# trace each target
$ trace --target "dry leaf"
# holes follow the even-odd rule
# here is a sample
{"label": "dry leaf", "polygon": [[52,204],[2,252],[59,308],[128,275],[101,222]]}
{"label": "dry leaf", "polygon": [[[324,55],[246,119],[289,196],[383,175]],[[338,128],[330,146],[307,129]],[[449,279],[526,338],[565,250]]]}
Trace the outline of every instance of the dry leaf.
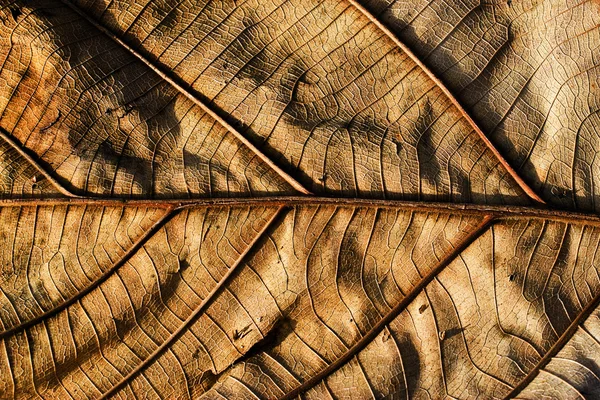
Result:
{"label": "dry leaf", "polygon": [[0,7],[0,398],[280,398],[594,398],[599,396],[600,236],[598,138],[600,7],[597,1],[464,1],[424,0],[262,1],[176,1],[6,0]]}

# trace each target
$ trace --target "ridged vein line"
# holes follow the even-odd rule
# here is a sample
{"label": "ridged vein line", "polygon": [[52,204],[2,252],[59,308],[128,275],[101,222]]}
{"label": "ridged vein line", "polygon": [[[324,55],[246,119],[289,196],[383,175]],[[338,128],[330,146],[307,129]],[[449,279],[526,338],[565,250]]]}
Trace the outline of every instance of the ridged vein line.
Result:
{"label": "ridged vein line", "polygon": [[580,326],[600,304],[600,293],[597,293],[596,295],[583,309],[571,323],[565,331],[540,360],[535,366],[503,400],[507,400],[515,398],[525,389],[551,360],[566,344],[572,337]]}
{"label": "ridged vein line", "polygon": [[192,208],[270,206],[286,206],[290,207],[323,205],[328,206],[378,208],[395,209],[422,212],[446,213],[483,216],[490,215],[498,219],[502,218],[519,219],[541,219],[576,224],[584,224],[592,226],[600,226],[600,214],[553,209],[543,206],[520,206],[494,205],[463,203],[449,203],[437,202],[331,197],[307,196],[265,196],[261,197],[202,198],[196,199],[163,199],[159,200],[139,199],[90,197],[74,198],[42,198],[0,199],[0,207],[26,207],[67,205],[78,206],[144,207],[169,208]]}
{"label": "ridged vein line", "polygon": [[53,316],[65,309],[76,302],[95,289],[109,278],[116,271],[122,266],[167,222],[179,211],[171,207],[148,229],[142,235],[123,255],[123,256],[99,277],[79,292],[70,298],[50,309],[33,318],[0,332],[0,340],[4,339],[43,321],[44,320]]}

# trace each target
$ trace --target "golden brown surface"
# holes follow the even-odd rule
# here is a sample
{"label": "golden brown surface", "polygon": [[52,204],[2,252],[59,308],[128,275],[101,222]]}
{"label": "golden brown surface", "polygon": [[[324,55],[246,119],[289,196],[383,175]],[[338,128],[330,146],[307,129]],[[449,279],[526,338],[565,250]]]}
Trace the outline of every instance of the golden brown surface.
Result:
{"label": "golden brown surface", "polygon": [[479,398],[567,399],[599,397],[600,243],[598,137],[600,5],[595,1],[324,0],[170,1],[0,0],[0,398],[204,398],[208,399]]}

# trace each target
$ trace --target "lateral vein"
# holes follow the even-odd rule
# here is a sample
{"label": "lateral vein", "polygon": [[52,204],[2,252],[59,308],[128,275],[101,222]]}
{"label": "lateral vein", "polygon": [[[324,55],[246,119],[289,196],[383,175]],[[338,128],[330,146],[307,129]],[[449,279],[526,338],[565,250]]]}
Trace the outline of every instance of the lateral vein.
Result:
{"label": "lateral vein", "polygon": [[231,278],[239,269],[245,259],[256,246],[270,228],[279,217],[285,207],[283,206],[278,208],[270,219],[265,223],[261,229],[231,267],[228,270],[217,284],[181,325],[159,346],[146,358],[109,390],[102,395],[101,399],[106,399],[114,395],[125,386],[134,378],[142,372],[177,340],[178,340],[206,309],[214,299],[229,282]]}
{"label": "lateral vein", "polygon": [[600,293],[597,293],[595,297],[587,304],[558,339],[543,356],[535,366],[512,390],[504,399],[507,400],[516,398],[528,384],[532,382],[539,373],[566,344],[573,336],[582,323],[583,323],[600,304]]}
{"label": "lateral vein", "polygon": [[14,149],[31,165],[35,168],[61,193],[65,195],[70,198],[75,198],[80,199],[84,197],[76,194],[75,194],[68,189],[63,185],[53,176],[33,157],[26,152],[21,145],[16,142],[13,138],[2,129],[0,129],[0,137],[9,145]]}
{"label": "lateral vein", "polygon": [[441,260],[436,265],[428,274],[423,277],[407,295],[378,322],[358,341],[348,349],[345,353],[319,372],[294,389],[278,399],[281,400],[291,400],[310,389],[344,365],[368,345],[411,303],[442,270],[447,266],[464,250],[487,230],[495,220],[494,216],[487,215],[482,220],[479,225],[457,244],[455,248],[451,251]]}
{"label": "lateral vein", "polygon": [[183,95],[203,110],[232,134],[265,163],[295,189],[299,192],[308,195],[313,194],[299,182],[279,166],[249,140],[238,130],[231,125],[214,110],[209,104],[201,99],[195,94],[171,77],[159,67],[155,65],[141,53],[132,47],[109,30],[90,17],[69,0],[60,0],[66,5],[107,36],[126,50],[143,63],[155,73],[171,85]]}
{"label": "lateral vein", "polygon": [[50,309],[28,320],[15,325],[10,328],[0,332],[0,341],[41,322],[57,314],[76,302],[95,289],[109,278],[135,254],[156,232],[178,212],[178,209],[171,207],[148,229],[142,235],[112,266],[85,288],[66,300]]}
{"label": "lateral vein", "polygon": [[415,53],[369,11],[363,6],[355,0],[346,0],[351,4],[383,32],[410,58],[415,62],[442,91],[453,104],[478,135],[484,142],[486,146],[494,155],[524,192],[533,200],[539,204],[547,204],[520,176],[503,156],[457,99],[441,80],[417,57]]}

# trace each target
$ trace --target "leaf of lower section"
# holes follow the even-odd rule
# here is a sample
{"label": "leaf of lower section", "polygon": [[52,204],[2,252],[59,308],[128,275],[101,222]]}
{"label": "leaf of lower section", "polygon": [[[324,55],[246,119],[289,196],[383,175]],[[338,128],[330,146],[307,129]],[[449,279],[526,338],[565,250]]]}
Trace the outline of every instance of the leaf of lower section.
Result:
{"label": "leaf of lower section", "polygon": [[[600,242],[600,233],[597,228],[546,221],[508,221],[497,224],[471,245],[452,263],[369,345],[340,369],[304,394],[306,398],[350,398],[354,395],[361,397],[407,397],[504,398],[537,364],[545,354],[594,299],[599,286],[596,250]],[[328,351],[319,351],[319,343],[330,343],[323,332],[331,329],[336,332],[344,332],[336,326],[346,319],[329,304],[323,304],[324,308],[338,318],[329,320],[308,319],[309,309],[290,321],[280,339],[243,363],[238,364],[222,377],[206,397],[211,399],[216,394],[245,390],[264,398],[280,397],[331,362]],[[578,373],[566,380],[580,388],[584,385],[593,385],[592,375],[584,376]],[[539,375],[539,396],[557,379],[546,379],[547,372]],[[568,398],[572,390],[567,383],[554,388]],[[553,371],[561,361],[554,358],[543,371]],[[574,345],[582,334],[580,330],[568,346]]]}

